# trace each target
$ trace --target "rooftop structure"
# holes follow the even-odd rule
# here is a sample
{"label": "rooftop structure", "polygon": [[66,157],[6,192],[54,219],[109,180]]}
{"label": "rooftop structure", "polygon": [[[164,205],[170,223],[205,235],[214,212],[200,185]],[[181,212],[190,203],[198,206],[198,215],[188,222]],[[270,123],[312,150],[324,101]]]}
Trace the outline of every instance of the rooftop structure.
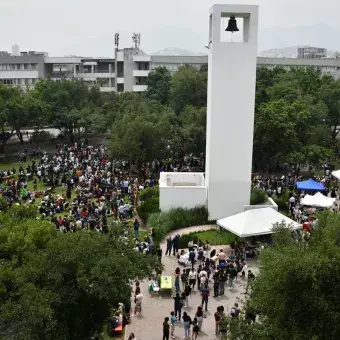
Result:
{"label": "rooftop structure", "polygon": [[162,172],[160,175],[159,185],[160,195],[160,207],[161,211],[167,211],[173,208],[181,207],[186,208],[193,208],[196,206],[206,205],[207,201],[207,194],[204,177],[203,173],[196,173]]}

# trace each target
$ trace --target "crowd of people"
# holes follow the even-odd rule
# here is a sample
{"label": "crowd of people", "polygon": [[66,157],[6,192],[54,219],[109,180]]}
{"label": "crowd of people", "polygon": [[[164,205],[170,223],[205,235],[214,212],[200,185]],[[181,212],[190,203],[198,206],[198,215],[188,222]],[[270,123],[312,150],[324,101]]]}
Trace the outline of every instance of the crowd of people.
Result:
{"label": "crowd of people", "polygon": [[2,197],[8,205],[19,204],[33,204],[37,206],[40,218],[50,220],[55,224],[57,229],[63,232],[73,232],[79,230],[95,230],[103,233],[107,232],[107,221],[111,216],[114,221],[124,221],[133,217],[133,211],[137,201],[139,191],[148,186],[157,185],[157,171],[159,163],[149,164],[139,170],[134,164],[124,161],[114,161],[109,157],[107,147],[103,145],[94,146],[74,143],[74,145],[58,144],[51,155],[44,152],[32,154],[31,162],[20,165],[18,169],[14,168],[6,170],[0,172],[0,190]]}
{"label": "crowd of people", "polygon": [[[168,316],[164,317],[163,328],[163,340],[176,337],[178,323],[183,323],[184,333],[184,338],[196,340],[203,328],[204,320],[208,311],[209,301],[211,297],[216,299],[226,295],[226,287],[231,289],[237,280],[244,282],[246,287],[245,294],[248,294],[249,288],[249,284],[255,277],[254,273],[247,269],[246,259],[234,254],[229,256],[222,248],[218,251],[215,249],[211,250],[209,243],[204,244],[205,253],[202,258],[197,257],[191,263],[190,268],[181,269],[177,267],[174,272],[173,279],[173,299],[174,305]],[[226,312],[223,305],[218,306],[214,313],[215,327],[215,336],[224,335],[228,329],[229,318],[239,318],[241,311],[236,301],[230,311]],[[142,295],[139,282],[136,280],[134,294],[133,298],[135,303],[134,316],[139,314],[142,310],[143,295]],[[195,313],[190,316],[188,308],[191,303],[191,298],[192,294],[200,294],[200,304],[195,307]],[[169,245],[176,244],[180,236],[176,235],[171,241],[167,240],[167,255],[179,255],[175,245],[173,252]],[[255,321],[256,313],[249,308],[246,312],[246,320],[250,323]],[[160,274],[154,279],[159,281],[158,285],[160,286]],[[189,252],[193,251],[193,247],[189,247]]]}

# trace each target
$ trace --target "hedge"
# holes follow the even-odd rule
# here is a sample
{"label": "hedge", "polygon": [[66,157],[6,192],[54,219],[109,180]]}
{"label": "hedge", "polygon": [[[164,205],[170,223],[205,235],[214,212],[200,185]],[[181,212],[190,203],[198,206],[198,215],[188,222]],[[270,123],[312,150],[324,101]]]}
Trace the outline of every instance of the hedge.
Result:
{"label": "hedge", "polygon": [[154,229],[155,237],[155,241],[159,243],[169,233],[177,229],[188,228],[186,227],[201,225],[205,225],[209,223],[208,216],[208,209],[204,206],[199,206],[192,209],[176,208],[172,209],[168,212],[156,213],[150,215],[147,221],[147,226]]}
{"label": "hedge", "polygon": [[279,198],[275,199],[274,197],[274,202],[277,204],[279,212],[280,211],[288,211],[288,205],[286,200],[282,198]]}
{"label": "hedge", "polygon": [[252,187],[251,190],[250,204],[252,205],[256,205],[261,204],[266,202],[267,198],[265,191],[261,189],[255,188]]}
{"label": "hedge", "polygon": [[152,187],[148,187],[142,190],[141,191],[139,194],[139,200],[142,202],[146,201],[147,199],[154,198],[159,198],[159,188],[158,186],[154,186]]}
{"label": "hedge", "polygon": [[150,214],[159,212],[159,188],[160,187],[157,186],[153,187],[149,187],[141,191],[139,195],[139,204],[137,207],[137,213],[140,219],[145,223],[146,223],[148,218]]}
{"label": "hedge", "polygon": [[145,224],[148,219],[148,218],[152,213],[156,213],[159,212],[159,198],[153,197],[151,197],[140,203],[137,207],[137,213],[140,219],[141,219]]}

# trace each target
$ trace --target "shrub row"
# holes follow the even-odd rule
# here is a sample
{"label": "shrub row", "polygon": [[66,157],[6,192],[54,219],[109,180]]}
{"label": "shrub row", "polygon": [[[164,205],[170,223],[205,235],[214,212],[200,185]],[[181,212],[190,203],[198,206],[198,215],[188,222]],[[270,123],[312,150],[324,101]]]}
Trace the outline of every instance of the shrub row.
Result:
{"label": "shrub row", "polygon": [[265,191],[261,189],[255,188],[252,187],[251,190],[250,204],[253,205],[258,205],[266,202],[267,198]]}
{"label": "shrub row", "polygon": [[191,226],[204,225],[209,223],[208,218],[208,209],[204,206],[199,206],[192,209],[177,208],[173,209],[168,212],[158,213],[154,213],[149,216],[147,223],[148,228],[153,228],[155,236],[155,242],[159,243],[169,233],[174,230],[179,229],[186,228]]}

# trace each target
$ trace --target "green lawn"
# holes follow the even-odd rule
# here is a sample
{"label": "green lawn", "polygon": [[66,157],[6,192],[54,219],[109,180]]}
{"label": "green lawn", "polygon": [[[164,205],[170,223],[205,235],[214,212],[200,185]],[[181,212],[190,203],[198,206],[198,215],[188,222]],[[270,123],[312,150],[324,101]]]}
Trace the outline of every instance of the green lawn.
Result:
{"label": "green lawn", "polygon": [[217,230],[211,230],[186,234],[181,236],[180,243],[180,248],[187,248],[188,242],[193,239],[195,243],[199,238],[202,242],[207,241],[212,245],[228,245],[239,237],[227,231],[219,230],[215,229]]}

